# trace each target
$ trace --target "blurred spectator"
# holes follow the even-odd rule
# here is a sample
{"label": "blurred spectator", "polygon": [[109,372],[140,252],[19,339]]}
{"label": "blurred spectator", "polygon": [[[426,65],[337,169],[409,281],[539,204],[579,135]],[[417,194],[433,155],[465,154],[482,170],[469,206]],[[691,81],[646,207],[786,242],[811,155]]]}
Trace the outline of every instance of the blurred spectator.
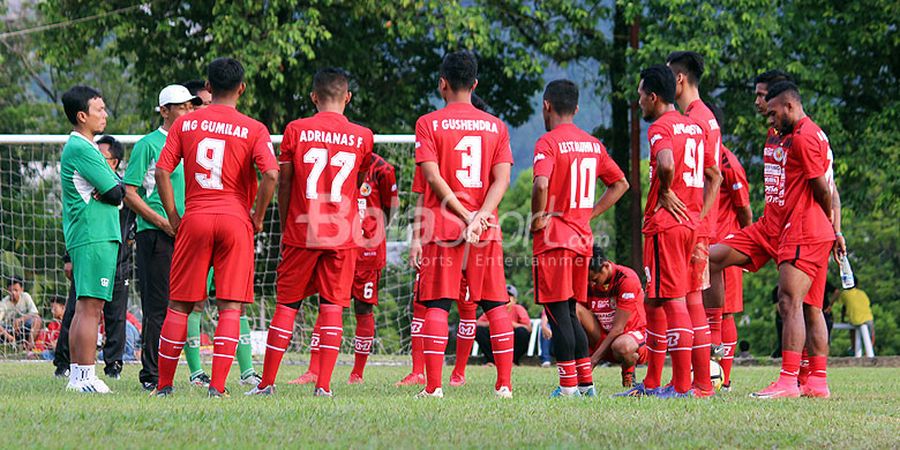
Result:
{"label": "blurred spectator", "polygon": [[[874,317],[871,309],[870,300],[866,293],[859,288],[858,281],[854,275],[854,287],[850,289],[842,291],[839,295],[836,304],[844,305],[841,314],[841,322],[846,321],[856,327],[861,326],[865,326],[868,330],[873,348],[875,344]],[[855,330],[851,330],[851,343],[856,342]]]}
{"label": "blurred spectator", "polygon": [[739,352],[736,356],[737,359],[743,359],[748,360],[754,358],[750,352],[750,343],[744,339],[739,342]]}
{"label": "blurred spectator", "polygon": [[824,296],[823,307],[822,309],[826,325],[828,336],[828,342],[831,343],[831,339],[834,321],[832,308],[835,301],[838,297],[840,293],[840,289],[829,280],[827,280]]}
{"label": "blurred spectator", "polygon": [[549,325],[546,310],[542,309],[540,327],[541,325],[540,345],[541,353],[540,357],[541,361],[541,367],[546,368],[551,367],[552,353],[552,347],[551,343],[552,335],[552,331]]}
{"label": "blurred spectator", "polygon": [[19,276],[11,276],[7,286],[8,295],[0,301],[0,339],[5,342],[14,343],[21,343],[24,350],[30,351],[34,348],[35,340],[42,328],[42,321],[31,295],[24,290],[24,281]]}
{"label": "blurred spectator", "polygon": [[41,331],[35,341],[34,351],[36,355],[45,360],[52,360],[54,357],[54,353],[60,333],[61,324],[65,311],[66,298],[59,296],[52,296],[50,299],[50,307],[52,316],[52,320],[47,323],[45,328]]}
{"label": "blurred spectator", "polygon": [[[531,320],[526,310],[523,306],[516,303],[517,297],[517,289],[511,285],[507,285],[507,291],[509,298],[509,302],[506,306],[506,308],[513,326],[514,336],[514,344],[513,361],[517,366],[521,357],[527,350],[532,328],[531,324]],[[482,350],[488,364],[493,364],[494,360],[491,348],[489,325],[486,314],[483,314],[477,319],[476,340],[479,346]]]}
{"label": "blurred spectator", "polygon": [[128,361],[135,361],[140,360],[141,346],[141,321],[136,318],[131,312],[127,312],[126,317],[126,332],[125,347],[123,356],[123,360]]}

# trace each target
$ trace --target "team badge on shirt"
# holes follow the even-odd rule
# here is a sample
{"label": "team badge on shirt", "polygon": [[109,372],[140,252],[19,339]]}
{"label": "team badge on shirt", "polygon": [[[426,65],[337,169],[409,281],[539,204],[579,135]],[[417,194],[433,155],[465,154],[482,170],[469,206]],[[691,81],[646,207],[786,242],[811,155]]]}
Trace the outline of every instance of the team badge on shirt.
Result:
{"label": "team badge on shirt", "polygon": [[368,184],[368,182],[364,182],[360,187],[360,195],[364,196],[368,196],[372,193],[372,189],[371,185]]}
{"label": "team badge on shirt", "polygon": [[786,153],[783,147],[780,146],[775,149],[773,157],[778,163],[784,162],[786,155]]}

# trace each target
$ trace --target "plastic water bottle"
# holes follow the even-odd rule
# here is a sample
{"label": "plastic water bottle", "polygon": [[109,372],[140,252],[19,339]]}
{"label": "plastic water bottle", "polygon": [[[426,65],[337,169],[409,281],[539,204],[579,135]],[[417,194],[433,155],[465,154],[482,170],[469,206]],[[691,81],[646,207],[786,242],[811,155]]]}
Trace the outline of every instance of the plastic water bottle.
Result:
{"label": "plastic water bottle", "polygon": [[840,275],[843,289],[850,289],[855,287],[855,282],[854,277],[850,263],[848,257],[846,253],[842,253],[840,257]]}

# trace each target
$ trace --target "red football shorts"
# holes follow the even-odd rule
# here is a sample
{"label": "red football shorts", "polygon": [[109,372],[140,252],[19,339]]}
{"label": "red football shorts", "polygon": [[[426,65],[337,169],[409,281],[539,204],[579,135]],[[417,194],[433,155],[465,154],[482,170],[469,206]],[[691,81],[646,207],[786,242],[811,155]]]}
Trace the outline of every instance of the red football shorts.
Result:
{"label": "red football shorts", "polygon": [[743,268],[736,266],[726,267],[722,272],[725,292],[724,306],[723,313],[728,314],[738,313],[743,311]]}
{"label": "red football shorts", "polygon": [[184,216],[178,230],[171,266],[169,295],[171,300],[187,302],[199,302],[208,299],[207,284],[210,265],[214,268],[215,278],[216,297],[222,300],[253,303],[254,253],[254,239],[249,217],[245,219],[225,214],[208,214],[196,213]]}
{"label": "red football shorts", "polygon": [[697,237],[692,252],[690,260],[691,270],[689,292],[697,292],[710,288],[709,261],[709,249],[710,243],[708,237]]}
{"label": "red football shorts", "polygon": [[647,298],[683,298],[689,292],[691,269],[690,262],[695,240],[693,230],[685,226],[676,226],[652,235],[645,236],[643,257],[647,281],[646,294]]}
{"label": "red football shorts", "polygon": [[754,223],[725,237],[719,244],[723,244],[743,254],[749,258],[751,263],[741,266],[751,272],[756,272],[771,260],[776,259],[777,255],[777,246],[778,236],[770,237],[763,234],[762,225],[759,221]]}
{"label": "red football shorts", "polygon": [[567,301],[572,298],[581,303],[587,302],[587,293],[589,266],[590,258],[579,254],[571,250],[561,248],[557,248],[534,256],[533,267],[533,278],[536,289],[535,302],[539,304],[543,304]]}
{"label": "red football shorts", "polygon": [[345,249],[331,250],[313,249],[284,245],[281,253],[282,259],[277,268],[276,297],[278,303],[288,304],[294,303],[318,292],[321,298],[331,303],[344,307],[350,307],[351,289],[354,283],[354,274],[357,255],[357,249]]}
{"label": "red football shorts", "polygon": [[486,300],[507,303],[507,299],[503,252],[500,241],[482,241],[476,244],[463,244],[451,245],[445,242],[433,242],[423,245],[422,262],[418,283],[418,300],[424,302],[441,299],[458,300],[461,295],[461,284],[464,276],[468,287],[469,298],[474,301]]}
{"label": "red football shorts", "polygon": [[833,241],[803,245],[787,245],[779,248],[778,259],[779,266],[784,263],[791,264],[806,274],[811,280],[811,285],[803,303],[819,308],[823,307],[829,258],[833,247]]}
{"label": "red football shorts", "polygon": [[372,270],[356,272],[353,281],[352,294],[352,298],[365,303],[374,305],[378,305],[378,298],[379,284],[382,272],[381,268],[376,270]]}
{"label": "red football shorts", "polygon": [[[647,352],[640,349],[646,345],[646,336],[644,332],[637,330],[626,330],[616,339],[624,338],[633,340],[638,347],[639,359],[638,364],[645,364],[646,362]],[[605,339],[608,333],[601,331],[601,337],[590,349],[590,354],[593,355]],[[610,363],[619,363],[614,359],[612,351],[610,351],[604,356],[604,360]]]}

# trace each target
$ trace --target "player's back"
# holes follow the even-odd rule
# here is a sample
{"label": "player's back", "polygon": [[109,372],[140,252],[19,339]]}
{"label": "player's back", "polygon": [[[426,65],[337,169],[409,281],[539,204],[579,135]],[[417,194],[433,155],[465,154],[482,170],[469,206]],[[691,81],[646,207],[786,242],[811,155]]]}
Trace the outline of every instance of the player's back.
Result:
{"label": "player's back", "polygon": [[749,205],[749,189],[745,171],[737,157],[727,148],[722,146],[722,158],[720,166],[723,178],[718,197],[719,211],[716,230],[718,240],[722,240],[729,234],[741,228],[737,215],[737,208]]}
{"label": "player's back", "polygon": [[[708,167],[719,167],[721,159],[721,131],[714,114],[701,100],[697,99],[686,108],[685,115],[690,118],[703,129],[705,135],[703,141],[699,142],[696,154],[696,163],[701,169],[701,177],[704,169]],[[705,217],[701,220],[698,226],[698,232],[701,236],[710,237],[714,236],[717,222],[718,208],[718,202],[714,201],[712,206]]]}
{"label": "player's back", "polygon": [[656,209],[660,190],[660,183],[657,175],[658,153],[668,148],[673,152],[674,170],[670,190],[687,206],[691,220],[683,224],[692,228],[696,228],[703,201],[703,176],[702,157],[698,157],[705,135],[701,127],[689,118],[675,111],[668,111],[651,124],[648,130],[650,146],[650,186],[645,211],[643,234],[654,234],[672,227],[681,225],[673,215],[663,208]]}
{"label": "player's back", "polygon": [[372,163],[373,133],[369,129],[352,123],[342,114],[330,112],[321,112],[311,117],[295,120],[286,127],[281,148],[280,161],[292,163],[293,169],[291,199],[283,239],[286,244],[301,247],[338,249],[357,247],[357,236],[361,236],[357,199],[360,193],[357,182],[360,171],[367,171]]}
{"label": "player's back", "polygon": [[[504,123],[497,118],[466,103],[451,103],[444,108],[425,115],[419,118],[416,125],[416,163],[433,162],[438,164],[441,175],[463,205],[472,212],[481,207],[492,181],[491,172],[496,164],[513,162],[509,141],[508,131]],[[424,195],[424,206],[435,212],[433,238],[439,241],[453,241],[459,238],[464,226],[462,221],[444,208],[434,192],[426,185]],[[492,228],[482,235],[481,240],[497,240],[500,236],[498,229]]]}
{"label": "player's back", "polygon": [[214,104],[176,119],[171,129],[160,157],[159,167],[171,172],[182,157],[184,162],[185,196],[185,216],[193,214],[226,214],[250,220],[250,212],[257,188],[257,175],[254,164],[262,171],[278,169],[269,133],[263,124],[226,105]]}

